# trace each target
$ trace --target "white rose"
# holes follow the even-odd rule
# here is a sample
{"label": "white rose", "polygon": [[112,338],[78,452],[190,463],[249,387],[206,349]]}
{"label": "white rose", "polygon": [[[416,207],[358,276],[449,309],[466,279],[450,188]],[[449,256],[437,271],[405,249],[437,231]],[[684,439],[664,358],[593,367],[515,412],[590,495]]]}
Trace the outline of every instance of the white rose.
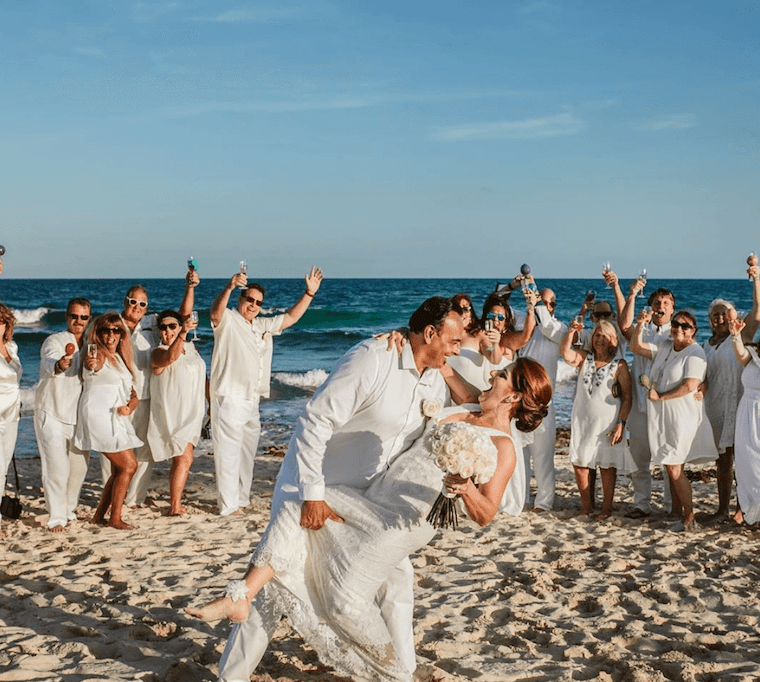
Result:
{"label": "white rose", "polygon": [[422,414],[426,417],[431,418],[434,416],[442,409],[443,405],[441,401],[436,399],[423,399],[421,405]]}

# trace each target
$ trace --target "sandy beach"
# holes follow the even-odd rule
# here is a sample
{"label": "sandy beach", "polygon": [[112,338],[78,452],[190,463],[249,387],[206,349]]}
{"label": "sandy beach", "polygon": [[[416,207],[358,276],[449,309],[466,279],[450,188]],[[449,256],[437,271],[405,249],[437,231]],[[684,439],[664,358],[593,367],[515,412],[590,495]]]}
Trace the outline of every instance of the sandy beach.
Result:
{"label": "sandy beach", "polygon": [[[580,680],[647,682],[665,680],[756,680],[760,678],[760,587],[760,532],[729,524],[702,526],[693,534],[679,532],[679,524],[658,514],[645,521],[626,519],[622,514],[631,508],[631,492],[625,481],[619,483],[615,516],[604,522],[576,517],[579,501],[561,437],[556,457],[558,476],[556,509],[550,513],[500,517],[485,530],[466,522],[456,531],[444,531],[412,558],[416,571],[415,635],[419,666],[415,679],[421,682],[475,680],[482,682]],[[4,521],[0,573],[0,681],[29,680],[72,682],[118,681],[187,682],[214,680],[230,623],[203,623],[185,615],[182,608],[217,595],[228,580],[241,577],[251,550],[267,522],[273,483],[280,463],[286,434],[280,434],[257,460],[252,504],[242,516],[216,517],[212,456],[197,454],[187,487],[187,516],[168,518],[168,463],[157,464],[150,506],[125,512],[125,519],[138,527],[129,533],[87,523],[100,494],[98,458],[93,457],[79,510],[80,518],[62,535],[47,532],[38,459],[19,460],[24,514],[17,522]],[[307,682],[345,680],[323,666],[284,621],[252,680]],[[693,479],[696,511],[712,511],[717,505],[714,472]],[[660,480],[654,498],[660,512]]]}

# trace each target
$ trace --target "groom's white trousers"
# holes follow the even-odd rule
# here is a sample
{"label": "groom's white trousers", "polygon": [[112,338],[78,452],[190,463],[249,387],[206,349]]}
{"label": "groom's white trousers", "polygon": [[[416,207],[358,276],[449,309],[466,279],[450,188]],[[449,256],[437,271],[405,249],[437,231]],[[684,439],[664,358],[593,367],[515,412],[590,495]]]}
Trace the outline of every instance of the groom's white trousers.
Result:
{"label": "groom's white trousers", "polygon": [[[407,556],[394,570],[378,593],[377,601],[391,636],[397,656],[411,673],[416,669],[416,657],[414,649],[413,622],[413,594],[414,574],[411,562]],[[269,644],[273,632],[268,632],[258,611],[252,605],[247,621],[234,625],[219,663],[219,682],[249,682],[251,675],[261,660]],[[299,499],[296,486],[278,480],[272,502],[273,513],[287,499]]]}

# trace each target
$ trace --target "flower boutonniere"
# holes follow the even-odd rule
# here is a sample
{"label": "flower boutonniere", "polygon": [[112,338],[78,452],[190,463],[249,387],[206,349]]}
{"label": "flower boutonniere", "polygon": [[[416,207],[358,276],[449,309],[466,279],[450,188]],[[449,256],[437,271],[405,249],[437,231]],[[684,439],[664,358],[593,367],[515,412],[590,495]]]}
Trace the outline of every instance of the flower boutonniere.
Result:
{"label": "flower boutonniere", "polygon": [[423,399],[421,403],[421,411],[423,415],[427,418],[432,418],[442,409],[443,405],[441,401],[437,399]]}

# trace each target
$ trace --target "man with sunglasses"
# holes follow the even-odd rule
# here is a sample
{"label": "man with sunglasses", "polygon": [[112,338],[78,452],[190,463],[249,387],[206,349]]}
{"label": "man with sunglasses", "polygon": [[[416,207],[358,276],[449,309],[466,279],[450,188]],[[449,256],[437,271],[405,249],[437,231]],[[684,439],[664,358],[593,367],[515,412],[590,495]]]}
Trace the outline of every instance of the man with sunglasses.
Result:
{"label": "man with sunglasses", "polygon": [[[614,311],[612,306],[608,301],[600,300],[595,300],[591,306],[589,317],[591,324],[580,332],[580,342],[582,350],[589,352],[593,352],[592,343],[592,338],[594,329],[599,322],[604,321],[610,322],[616,328],[618,339],[618,352],[624,356],[626,351],[626,339],[618,325],[618,317]],[[587,303],[585,300],[579,315],[584,316],[587,309]]]}
{"label": "man with sunglasses", "polygon": [[[632,367],[633,403],[627,422],[630,437],[629,442],[631,454],[637,466],[637,471],[630,474],[634,492],[634,509],[626,515],[630,518],[641,519],[648,517],[651,513],[651,503],[652,481],[650,468],[651,454],[648,436],[647,413],[647,389],[641,384],[640,377],[644,375],[649,376],[654,361],[639,355],[635,355]],[[649,296],[648,303],[652,310],[651,321],[644,325],[641,340],[645,343],[656,344],[670,339],[671,320],[676,308],[674,293],[666,288],[658,288]],[[637,295],[643,289],[645,282],[637,278],[631,285],[626,303],[620,317],[620,329],[628,340],[635,333],[634,318]],[[663,488],[664,506],[669,509],[671,497],[669,485],[665,483]]]}
{"label": "man with sunglasses", "polygon": [[66,528],[68,521],[77,519],[75,512],[89,463],[89,453],[76,448],[73,441],[76,428],[77,408],[82,388],[80,373],[80,353],[86,328],[91,316],[91,304],[87,298],[74,298],[69,301],[66,314],[66,330],[48,336],[41,346],[39,379],[35,401],[34,425],[41,463],[42,482],[46,507],[49,514],[47,525],[49,530],[56,533],[63,532]]}
{"label": "man with sunglasses", "polygon": [[[139,465],[132,479],[125,501],[126,506],[134,508],[141,506],[145,500],[154,464],[147,438],[150,412],[150,395],[149,391],[151,371],[150,359],[152,351],[160,344],[160,334],[155,313],[147,314],[148,302],[148,291],[141,285],[134,285],[126,292],[123,311],[121,315],[130,333],[134,364],[135,388],[139,402],[131,417],[135,432],[144,445],[133,450]],[[188,271],[185,281],[185,292],[178,311],[184,317],[190,316],[193,306],[194,289],[200,281],[196,270]],[[108,480],[111,472],[110,461],[102,455],[101,460],[101,471],[104,483]]]}
{"label": "man with sunglasses", "polygon": [[[220,516],[228,516],[249,505],[255,456],[261,430],[259,412],[259,399],[269,397],[271,366],[273,347],[272,338],[299,321],[310,305],[320,286],[323,278],[321,269],[313,267],[305,277],[306,290],[286,313],[269,317],[260,317],[265,291],[262,285],[248,282],[245,274],[239,273],[233,276],[211,306],[210,315],[214,336],[210,385],[212,434]],[[229,297],[237,287],[239,291],[236,308],[228,308]]]}

